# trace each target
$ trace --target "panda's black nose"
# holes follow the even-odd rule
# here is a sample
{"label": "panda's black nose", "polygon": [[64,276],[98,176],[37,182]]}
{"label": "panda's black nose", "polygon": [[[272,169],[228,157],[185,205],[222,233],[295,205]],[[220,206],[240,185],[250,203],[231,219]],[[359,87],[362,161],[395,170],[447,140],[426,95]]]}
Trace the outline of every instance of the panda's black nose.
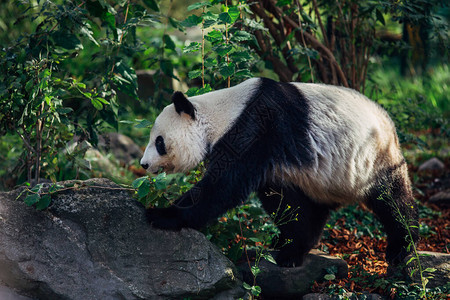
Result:
{"label": "panda's black nose", "polygon": [[149,165],[147,164],[141,164],[141,165],[144,169],[148,169]]}

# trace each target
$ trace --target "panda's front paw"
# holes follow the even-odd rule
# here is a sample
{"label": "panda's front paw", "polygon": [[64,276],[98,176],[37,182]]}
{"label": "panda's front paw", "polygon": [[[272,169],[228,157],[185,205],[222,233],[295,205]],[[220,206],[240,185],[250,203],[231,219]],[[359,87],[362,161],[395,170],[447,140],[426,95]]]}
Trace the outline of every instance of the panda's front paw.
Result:
{"label": "panda's front paw", "polygon": [[183,225],[183,220],[181,215],[178,209],[174,207],[167,208],[157,208],[147,209],[147,220],[151,223],[152,227],[160,229],[172,230],[177,231],[181,230],[184,226]]}

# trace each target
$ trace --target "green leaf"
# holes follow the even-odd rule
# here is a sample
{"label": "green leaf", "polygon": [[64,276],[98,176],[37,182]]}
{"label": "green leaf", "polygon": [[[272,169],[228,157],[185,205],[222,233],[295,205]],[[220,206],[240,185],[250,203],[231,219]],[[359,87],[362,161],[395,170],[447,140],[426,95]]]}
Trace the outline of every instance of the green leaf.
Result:
{"label": "green leaf", "polygon": [[412,256],[406,263],[406,265],[408,265],[413,261],[417,259],[415,256]]}
{"label": "green leaf", "polygon": [[64,107],[62,108],[58,108],[57,107],[56,112],[62,115],[67,114],[73,112],[73,109],[68,107]]}
{"label": "green leaf", "polygon": [[240,14],[238,7],[234,6],[233,7],[229,7],[227,12],[220,13],[219,16],[219,20],[223,22],[222,23],[232,24],[239,18]]}
{"label": "green leaf", "polygon": [[263,254],[263,258],[272,263],[276,265],[277,263],[273,257],[270,253],[268,253],[264,255]]}
{"label": "green leaf", "polygon": [[202,8],[210,7],[211,5],[210,3],[206,2],[199,2],[192,4],[188,6],[187,11],[190,11]]}
{"label": "green leaf", "polygon": [[29,206],[31,206],[36,203],[40,200],[40,198],[39,194],[33,194],[26,196],[24,200],[25,204]]}
{"label": "green leaf", "polygon": [[182,20],[181,25],[187,27],[192,27],[196,26],[202,22],[202,17],[196,15],[192,15],[188,17],[183,21]]}
{"label": "green leaf", "polygon": [[189,89],[186,93],[187,96],[190,97],[204,94],[209,92],[213,90],[209,84],[206,84],[204,88],[193,87]]}
{"label": "green leaf", "polygon": [[279,0],[276,2],[276,6],[281,7],[285,5],[289,5],[292,4],[292,0]]}
{"label": "green leaf", "polygon": [[172,62],[169,60],[162,60],[160,64],[161,69],[163,72],[163,73],[172,78],[179,80],[173,73],[174,68]]}
{"label": "green leaf", "polygon": [[242,70],[240,70],[235,72],[234,76],[238,78],[250,78],[254,77],[250,70],[246,69]]}
{"label": "green leaf", "polygon": [[207,28],[217,23],[218,21],[218,14],[215,14],[209,11],[202,15],[204,21],[203,24],[203,28]]}
{"label": "green leaf", "polygon": [[224,77],[229,77],[233,75],[235,70],[235,64],[232,62],[228,64],[223,64],[219,69],[220,74]]}
{"label": "green leaf", "polygon": [[[92,41],[96,46],[100,46],[98,42],[96,40],[93,35],[93,33],[89,26],[82,26],[80,29],[80,33],[87,37],[88,37],[88,39]],[[86,23],[87,25],[90,23]]]}
{"label": "green leaf", "polygon": [[137,192],[139,197],[139,198],[143,198],[147,196],[150,190],[150,182],[147,180],[146,180],[142,182],[142,183],[139,187]]}
{"label": "green leaf", "polygon": [[184,47],[183,49],[183,53],[188,53],[195,52],[201,49],[201,43],[197,42],[191,42],[189,45]]}
{"label": "green leaf", "polygon": [[259,296],[261,293],[261,287],[257,286],[253,286],[251,289],[251,291],[252,295],[257,296]]}
{"label": "green leaf", "polygon": [[141,177],[134,180],[131,185],[134,189],[136,189],[140,187],[144,181],[148,181],[148,177],[146,175],[145,177]]}
{"label": "green leaf", "polygon": [[103,108],[103,104],[96,98],[91,98],[91,102],[94,107],[98,110],[102,110]]}
{"label": "green leaf", "polygon": [[79,50],[83,49],[83,44],[82,46],[81,42],[76,35],[69,32],[59,30],[54,32],[51,36],[56,46],[58,46],[68,50]]}
{"label": "green leaf", "polygon": [[175,44],[169,35],[165,34],[163,37],[163,41],[165,45],[165,48],[171,50],[175,50]]}
{"label": "green leaf", "polygon": [[243,287],[247,290],[251,290],[252,288],[252,286],[251,286],[245,282],[243,282]]}
{"label": "green leaf", "polygon": [[37,201],[36,208],[37,210],[41,210],[45,209],[50,205],[51,201],[51,196],[48,194],[44,195],[43,195],[38,202]]}
{"label": "green leaf", "polygon": [[153,179],[155,185],[155,189],[158,190],[166,190],[167,188],[167,182],[166,173],[164,172],[159,174]]}
{"label": "green leaf", "polygon": [[384,17],[382,13],[379,9],[376,9],[376,16],[377,22],[378,20],[381,24],[386,25],[385,22]]}
{"label": "green leaf", "polygon": [[324,277],[325,280],[333,280],[337,277],[333,274],[326,274]]}
{"label": "green leaf", "polygon": [[147,128],[151,125],[153,124],[153,123],[145,119],[143,120],[142,120],[137,124],[133,127],[138,128]]}
{"label": "green leaf", "polygon": [[112,32],[116,32],[116,25],[115,16],[112,14],[108,12],[106,12],[102,15],[101,19],[114,31]]}
{"label": "green leaf", "polygon": [[197,78],[201,76],[202,75],[202,71],[200,70],[194,70],[189,72],[188,73],[188,77],[191,79]]}
{"label": "green leaf", "polygon": [[423,271],[426,272],[430,272],[431,273],[436,271],[438,269],[434,268],[427,268]]}
{"label": "green leaf", "polygon": [[262,242],[263,241],[259,238],[255,237],[251,237],[248,239],[256,243]]}
{"label": "green leaf", "polygon": [[206,68],[215,67],[217,64],[217,60],[214,58],[207,58],[204,63]]}
{"label": "green leaf", "polygon": [[257,275],[261,273],[261,272],[260,268],[256,266],[252,266],[251,269],[251,271],[253,275],[254,276],[256,277]]}
{"label": "green leaf", "polygon": [[101,97],[96,97],[95,99],[104,104],[105,104],[109,105],[110,103],[105,99]]}
{"label": "green leaf", "polygon": [[212,30],[205,36],[205,40],[206,39],[212,43],[214,43],[222,40],[222,32],[221,32],[217,30]]}
{"label": "green leaf", "polygon": [[154,11],[159,12],[159,7],[156,1],[154,0],[143,0],[146,6],[148,7]]}
{"label": "green leaf", "polygon": [[224,56],[232,50],[232,45],[222,44],[219,45],[213,48],[213,52],[214,50],[218,55],[223,56]]}
{"label": "green leaf", "polygon": [[244,62],[252,59],[252,58],[248,51],[241,51],[237,52],[234,52],[231,54],[230,55],[232,61],[237,62]]}
{"label": "green leaf", "polygon": [[246,31],[240,30],[242,31],[238,31],[232,36],[231,40],[233,40],[239,42],[251,40],[253,39],[253,35]]}

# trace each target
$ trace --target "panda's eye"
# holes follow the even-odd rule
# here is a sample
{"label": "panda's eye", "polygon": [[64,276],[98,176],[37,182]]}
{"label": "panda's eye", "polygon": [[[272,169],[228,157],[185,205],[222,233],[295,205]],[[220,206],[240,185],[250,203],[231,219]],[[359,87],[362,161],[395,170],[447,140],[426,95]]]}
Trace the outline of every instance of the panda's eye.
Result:
{"label": "panda's eye", "polygon": [[161,156],[167,154],[165,146],[164,139],[162,136],[158,136],[155,141],[155,146],[157,151]]}

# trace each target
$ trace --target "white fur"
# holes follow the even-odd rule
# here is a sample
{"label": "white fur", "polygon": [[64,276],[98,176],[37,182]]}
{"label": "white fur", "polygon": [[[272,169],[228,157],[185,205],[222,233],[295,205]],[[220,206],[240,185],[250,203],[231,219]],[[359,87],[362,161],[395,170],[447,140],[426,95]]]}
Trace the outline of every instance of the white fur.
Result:
{"label": "white fur", "polygon": [[[184,172],[193,168],[203,159],[206,153],[208,143],[212,146],[219,140],[232,125],[244,108],[247,101],[251,96],[257,87],[258,79],[254,78],[246,81],[236,86],[189,98],[189,99],[196,109],[196,119],[192,120],[189,116],[183,113],[180,115],[176,112],[173,104],[167,105],[157,118],[150,134],[150,140],[140,164],[149,164],[148,170],[154,173],[161,167],[167,172],[171,173],[176,172]],[[166,145],[167,154],[162,156],[159,155],[155,147],[155,139],[160,135],[163,137]]]}
{"label": "white fur", "polygon": [[375,178],[381,170],[401,162],[402,158],[394,125],[385,111],[369,99],[353,90],[339,87],[316,84],[295,83],[296,87],[303,93],[310,103],[310,141],[316,154],[315,160],[312,167],[299,169],[292,167],[280,166],[279,174],[283,178],[300,187],[310,196],[320,202],[327,203],[334,202],[344,204],[362,200],[373,184]]}

